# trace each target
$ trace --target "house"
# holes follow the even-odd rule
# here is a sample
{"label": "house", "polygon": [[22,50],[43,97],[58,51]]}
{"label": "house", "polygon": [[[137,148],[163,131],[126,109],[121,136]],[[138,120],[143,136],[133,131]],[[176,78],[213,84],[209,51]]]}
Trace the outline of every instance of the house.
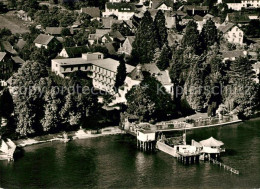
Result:
{"label": "house", "polygon": [[192,16],[196,15],[205,16],[209,11],[209,7],[207,6],[190,5],[184,5],[183,8],[183,12],[185,12],[189,15]]}
{"label": "house", "polygon": [[39,34],[35,40],[34,41],[35,46],[38,48],[45,47],[43,48],[48,49],[48,47],[51,43],[55,43],[55,41],[57,41],[54,36],[43,34]]}
{"label": "house", "polygon": [[101,11],[100,11],[99,7],[82,7],[80,11],[80,13],[84,13],[88,14],[91,18],[91,20],[96,20],[94,19],[99,20],[100,20],[101,15]]}
{"label": "house", "polygon": [[13,55],[17,55],[18,53],[17,52],[13,47],[8,41],[3,41],[0,43],[1,45],[0,50],[3,51],[7,52],[9,54]]}
{"label": "house", "polygon": [[123,46],[119,48],[118,53],[121,54],[125,54],[130,55],[132,51],[132,45],[135,39],[135,36],[126,36],[126,39],[122,45]]}
{"label": "house", "polygon": [[171,31],[172,32],[168,32],[168,34],[167,38],[168,44],[170,47],[177,44],[181,44],[181,41],[183,37],[183,35],[175,33]]}
{"label": "house", "polygon": [[144,78],[144,77],[143,73],[146,72],[150,73],[151,76],[155,78],[162,84],[166,91],[167,92],[172,95],[173,95],[173,84],[171,81],[168,70],[163,71],[159,70],[159,69],[155,63],[152,63],[148,64],[142,64],[144,65],[139,64],[128,74],[125,80],[123,87],[123,89],[119,89],[119,94],[116,95],[115,103],[126,103],[126,101],[127,101],[125,97],[128,92],[132,87],[137,86],[139,85]]}
{"label": "house", "polygon": [[223,33],[223,37],[229,42],[234,44],[238,44],[242,45],[243,44],[244,32],[237,26],[231,23],[230,23],[226,25],[222,25],[218,27],[218,30]]}
{"label": "house", "polygon": [[3,80],[7,80],[12,74],[14,70],[14,64],[12,60],[11,61],[11,57],[10,54],[9,54],[5,52],[0,52],[0,79]]}
{"label": "house", "polygon": [[28,13],[23,10],[19,10],[18,12],[17,10],[17,14],[18,18],[19,18],[25,21],[32,21],[32,19],[28,14]]}
{"label": "house", "polygon": [[166,24],[166,28],[171,29],[176,27],[176,16],[166,16],[165,19]]}
{"label": "house", "polygon": [[187,25],[189,21],[192,21],[193,19],[191,16],[187,15],[183,17],[180,23],[182,25]]}
{"label": "house", "polygon": [[[61,27],[46,27],[45,33],[48,34],[52,35],[53,36],[60,36],[62,32],[62,30],[65,28]],[[73,34],[73,29],[70,29],[70,33]]]}
{"label": "house", "polygon": [[118,42],[122,43],[125,39],[123,35],[118,31],[112,31],[108,33],[101,37],[102,44],[103,43],[114,42]]}
{"label": "house", "polygon": [[116,55],[117,54],[117,50],[115,49],[118,49],[118,45],[114,42],[107,42],[109,43],[105,43],[104,46],[108,51],[109,54],[112,55]]}
{"label": "house", "polygon": [[[103,54],[99,52],[92,53],[88,53],[82,54],[82,57],[78,58],[57,59],[53,59],[51,65],[51,70],[57,75],[61,77],[68,77],[70,73],[80,70],[84,72],[88,72],[88,77],[92,79],[92,81],[94,88],[105,91],[111,94],[115,93],[114,92],[114,86],[117,72],[117,68],[119,65],[119,61],[109,58],[105,58],[104,60],[104,56]],[[127,64],[126,63],[126,67],[127,73],[130,73],[134,68],[134,67]]]}
{"label": "house", "polygon": [[81,55],[84,53],[86,53],[90,50],[86,47],[88,46],[79,46],[77,47],[64,47],[59,54],[60,57],[68,58],[72,58],[81,57]]}
{"label": "house", "polygon": [[97,41],[103,36],[111,31],[110,29],[96,29],[96,33],[94,34],[89,34],[88,39],[89,44],[92,45],[93,45],[95,41],[99,42]]}
{"label": "house", "polygon": [[22,50],[24,47],[26,43],[27,42],[22,39],[19,39],[16,45],[14,46],[16,46],[18,50]]}
{"label": "house", "polygon": [[153,9],[161,10],[168,11],[166,10],[170,11],[173,10],[173,1],[169,0],[153,0],[151,1],[150,2],[150,7]]}
{"label": "house", "polygon": [[242,57],[246,57],[247,55],[247,51],[237,50],[233,50],[235,51],[225,51],[221,52],[223,60],[223,62],[226,62],[227,60],[231,61],[235,61],[237,58]]}
{"label": "house", "polygon": [[250,8],[260,8],[260,4],[258,0],[218,0],[217,3],[218,4],[224,3],[227,4],[228,8],[231,9],[238,11],[239,11],[243,8],[247,9]]}
{"label": "house", "polygon": [[134,4],[122,2],[123,3],[115,3],[108,2],[105,6],[105,11],[102,13],[103,17],[116,16],[118,20],[130,20],[134,14],[135,12],[135,6]]}
{"label": "house", "polygon": [[240,12],[234,12],[232,13],[227,13],[227,15],[225,19],[226,24],[227,23],[231,23],[236,24],[240,26],[249,24],[250,20],[248,15]]}

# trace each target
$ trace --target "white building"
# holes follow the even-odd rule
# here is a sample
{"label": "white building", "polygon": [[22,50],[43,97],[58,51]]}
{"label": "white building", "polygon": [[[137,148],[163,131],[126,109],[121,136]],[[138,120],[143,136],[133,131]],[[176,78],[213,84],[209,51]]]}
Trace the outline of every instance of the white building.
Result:
{"label": "white building", "polygon": [[238,44],[242,45],[243,44],[244,32],[237,26],[231,23],[230,23],[226,25],[222,25],[218,27],[218,30],[222,32],[223,33],[223,37],[229,42],[234,44]]}
{"label": "white building", "polygon": [[38,35],[36,39],[34,41],[35,46],[38,48],[39,48],[43,47],[47,49],[49,44],[55,39],[54,36],[42,34],[41,34],[39,35]]}
{"label": "white building", "polygon": [[[68,77],[70,73],[77,71],[81,71],[88,72],[88,76],[93,79],[92,80],[94,88],[105,91],[112,94],[114,93],[114,86],[117,72],[117,68],[119,65],[119,61],[109,58],[104,59],[104,55],[101,53],[98,52],[94,53],[90,53],[82,54],[81,58],[56,59],[52,60],[51,70],[57,75],[61,76],[62,77]],[[134,67],[127,64],[126,65],[127,73],[131,72],[134,68]]]}
{"label": "white building", "polygon": [[115,16],[119,19],[117,20],[130,20],[134,14],[135,12],[135,8],[134,4],[126,3],[115,3],[108,2],[105,6],[105,12],[102,13],[103,17]]}
{"label": "white building", "polygon": [[260,8],[260,1],[258,0],[218,0],[217,4],[226,3],[229,9],[237,10],[237,11],[242,9],[243,8]]}

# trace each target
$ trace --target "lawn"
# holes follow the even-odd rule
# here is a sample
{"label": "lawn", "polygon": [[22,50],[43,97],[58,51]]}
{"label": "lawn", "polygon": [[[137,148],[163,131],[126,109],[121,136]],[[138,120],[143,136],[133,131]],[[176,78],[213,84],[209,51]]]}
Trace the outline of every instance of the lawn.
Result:
{"label": "lawn", "polygon": [[28,23],[24,21],[17,18],[14,14],[14,12],[8,12],[8,13],[0,15],[0,27],[1,29],[6,28],[10,29],[13,34],[18,33],[20,34],[23,33],[29,32],[28,28],[26,27],[26,23],[28,26]]}

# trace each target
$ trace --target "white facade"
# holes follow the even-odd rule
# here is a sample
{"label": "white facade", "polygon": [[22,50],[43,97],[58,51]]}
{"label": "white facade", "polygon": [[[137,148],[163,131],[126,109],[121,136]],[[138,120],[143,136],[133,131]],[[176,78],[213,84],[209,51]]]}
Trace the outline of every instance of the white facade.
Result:
{"label": "white facade", "polygon": [[35,46],[38,48],[44,47],[46,49],[49,47],[46,45],[41,44],[37,43],[35,43]]}
{"label": "white facade", "polygon": [[157,140],[155,138],[155,132],[149,132],[141,131],[137,131],[137,138],[139,141],[146,142],[153,141]]}
{"label": "white facade", "polygon": [[65,49],[64,47],[61,52],[60,51],[59,56],[67,58],[69,58],[69,55],[68,55],[66,50]]}
{"label": "white facade", "polygon": [[[258,0],[242,0],[241,2],[235,3],[226,3],[229,9],[237,10],[238,11],[242,9],[243,8],[260,8],[260,1]],[[224,3],[223,2],[222,0],[218,0],[218,4]]]}
{"label": "white facade", "polygon": [[172,7],[169,7],[164,3],[158,7],[157,10],[172,10]]}
{"label": "white facade", "polygon": [[236,44],[240,44],[241,45],[243,44],[243,40],[244,34],[242,30],[236,26],[235,25],[232,29],[224,34],[224,37],[227,41],[228,39],[228,42]]}
{"label": "white facade", "polygon": [[130,8],[129,7],[123,8],[120,10],[117,8],[108,8],[106,3],[105,10],[102,14],[103,17],[108,17],[114,15],[118,17],[118,20],[130,20],[133,15],[134,15],[134,11],[130,11]]}

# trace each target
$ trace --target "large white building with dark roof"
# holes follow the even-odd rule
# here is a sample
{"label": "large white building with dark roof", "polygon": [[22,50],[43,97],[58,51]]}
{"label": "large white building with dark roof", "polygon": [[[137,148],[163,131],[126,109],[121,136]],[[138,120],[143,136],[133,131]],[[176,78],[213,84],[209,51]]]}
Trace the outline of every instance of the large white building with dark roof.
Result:
{"label": "large white building with dark roof", "polygon": [[[95,53],[88,53],[82,54],[81,58],[56,59],[52,60],[51,70],[57,75],[61,76],[62,77],[68,77],[72,72],[79,71],[88,72],[88,77],[92,78],[93,86],[97,89],[105,91],[112,94],[114,93],[114,86],[117,72],[117,68],[119,65],[119,61],[109,58],[105,58],[104,60],[104,55],[101,53],[97,52]],[[127,73],[130,73],[134,68],[133,66],[126,64]]]}

